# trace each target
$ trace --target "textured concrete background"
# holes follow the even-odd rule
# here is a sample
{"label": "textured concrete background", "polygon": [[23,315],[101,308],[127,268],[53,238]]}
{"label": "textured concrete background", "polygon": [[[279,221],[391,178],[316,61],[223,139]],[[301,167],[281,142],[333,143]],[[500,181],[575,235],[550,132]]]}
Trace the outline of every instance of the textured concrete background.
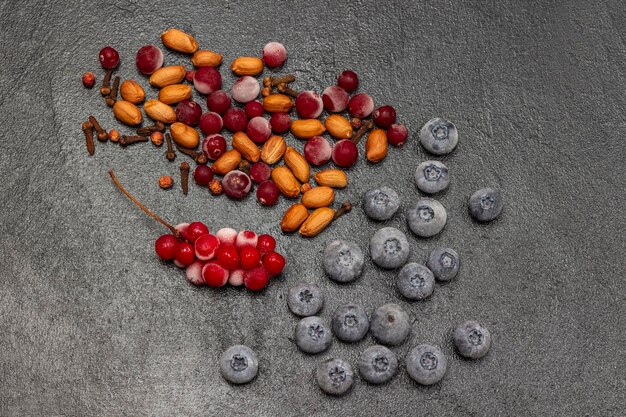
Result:
{"label": "textured concrete background", "polygon": [[[626,8],[622,1],[586,2],[455,1],[357,2],[345,6],[332,2],[143,2],[94,0],[74,3],[3,1],[0,7],[0,126],[1,211],[0,250],[0,415],[17,415],[261,415],[623,415],[626,407],[624,213],[626,109]],[[134,53],[142,44],[158,43],[161,30],[173,26],[191,31],[202,46],[224,53],[225,88],[234,82],[227,65],[238,55],[257,53],[268,40],[282,41],[290,51],[286,71],[298,75],[297,88],[323,90],[344,67],[360,73],[363,89],[379,104],[392,103],[412,133],[411,141],[376,167],[361,161],[350,173],[351,185],[337,198],[356,201],[372,185],[394,184],[406,205],[418,197],[412,178],[416,165],[428,157],[414,139],[423,122],[436,115],[456,121],[461,136],[457,151],[443,159],[451,170],[452,186],[439,198],[450,214],[446,230],[433,240],[410,237],[413,261],[424,262],[430,249],[445,244],[459,251],[463,266],[457,280],[437,287],[430,300],[414,304],[401,299],[394,286],[395,273],[369,266],[361,279],[350,286],[333,285],[322,273],[319,258],[327,240],[351,236],[366,250],[368,239],[380,225],[367,220],[359,207],[315,240],[279,235],[279,245],[290,261],[287,272],[260,295],[233,288],[215,290],[191,288],[177,268],[156,261],[152,243],[164,230],[123,197],[105,174],[110,167],[139,199],[172,222],[203,220],[214,230],[226,226],[278,233],[278,221],[289,203],[284,200],[274,209],[263,209],[251,198],[237,203],[193,186],[185,199],[177,188],[166,193],[157,189],[158,176],[179,171],[149,144],[127,148],[97,143],[95,157],[87,157],[79,124],[92,112],[106,128],[119,127],[96,90],[83,90],[80,75],[94,69],[101,80],[96,52],[109,43],[123,55],[120,75],[148,84],[134,69]],[[410,340],[394,350],[400,357],[421,341],[439,344],[450,358],[449,372],[443,382],[427,389],[412,383],[403,369],[390,384],[375,388],[358,379],[352,392],[343,398],[329,398],[316,388],[311,369],[324,358],[338,356],[355,364],[359,353],[373,343],[371,337],[354,346],[335,341],[329,351],[312,357],[300,353],[290,339],[297,320],[286,309],[287,286],[301,280],[319,282],[328,299],[322,314],[326,319],[339,303],[356,302],[371,310],[387,301],[401,303],[414,321]],[[222,381],[215,363],[221,351],[238,342],[257,350],[261,363],[257,381],[237,388]],[[451,333],[456,322],[471,318],[487,323],[495,340],[489,356],[478,362],[462,361],[452,350]],[[470,193],[484,185],[502,188],[506,207],[501,220],[485,226],[470,221],[465,206]],[[407,231],[403,213],[386,223]],[[167,53],[166,63],[189,62],[185,57]]]}

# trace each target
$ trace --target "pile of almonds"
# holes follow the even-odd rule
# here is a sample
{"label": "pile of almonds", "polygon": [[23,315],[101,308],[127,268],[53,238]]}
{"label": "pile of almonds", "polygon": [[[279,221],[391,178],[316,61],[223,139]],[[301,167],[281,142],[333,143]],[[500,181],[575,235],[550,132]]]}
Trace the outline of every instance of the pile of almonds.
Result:
{"label": "pile of almonds", "polygon": [[[291,87],[296,79],[293,75],[278,77],[267,76],[262,81],[262,89],[258,79],[265,67],[273,68],[282,66],[286,59],[286,49],[275,41],[265,46],[262,57],[237,57],[229,68],[239,78],[233,86],[229,97],[222,90],[222,79],[217,67],[222,63],[222,55],[208,50],[200,50],[194,37],[178,29],[169,29],[160,36],[164,46],[176,52],[192,55],[191,61],[195,69],[189,71],[182,65],[163,66],[163,52],[154,45],[143,46],[137,54],[136,62],[139,72],[149,76],[149,84],[158,89],[157,98],[147,99],[145,90],[137,81],[129,79],[120,83],[119,75],[110,83],[113,71],[119,63],[119,56],[113,48],[107,47],[100,51],[100,62],[106,71],[100,91],[118,121],[130,127],[138,127],[144,120],[141,108],[155,124],[138,128],[135,135],[121,135],[114,128],[107,133],[92,115],[82,125],[89,154],[94,155],[93,131],[100,141],[110,140],[123,146],[150,141],[156,146],[167,144],[166,158],[172,162],[176,157],[176,150],[191,157],[197,165],[193,173],[196,184],[206,186],[214,196],[223,193],[234,199],[242,199],[251,191],[253,182],[257,183],[257,199],[263,206],[275,205],[279,196],[301,199],[285,212],[281,222],[281,229],[287,233],[298,231],[304,237],[314,237],[341,215],[350,211],[352,205],[347,201],[337,211],[331,208],[335,200],[335,190],[345,188],[349,182],[345,170],[357,162],[359,141],[367,135],[365,150],[367,160],[373,164],[384,160],[388,152],[388,144],[401,147],[409,134],[403,125],[395,124],[396,114],[392,106],[375,107],[372,98],[364,93],[350,94],[358,88],[358,76],[352,71],[341,72],[336,85],[326,88],[321,96],[312,91],[298,92]],[[288,132],[306,142],[303,153],[288,145],[283,134]],[[203,114],[200,105],[192,100],[193,87],[201,94],[208,95],[207,106],[210,111]],[[182,189],[185,196],[188,190],[189,163],[183,162],[180,167]],[[214,93],[227,97],[227,104],[218,110],[210,104]],[[171,188],[174,182],[170,175],[159,178],[160,188]],[[224,127],[232,132],[231,149],[227,150],[226,142],[221,133]],[[83,75],[83,84],[90,88],[96,83],[93,73]],[[312,175],[312,167],[326,164],[331,159],[337,167],[319,170]],[[206,137],[199,152],[200,135],[196,127],[197,123]],[[326,132],[337,141],[332,145],[323,136]],[[232,107],[231,97],[246,108]],[[292,120],[290,115],[295,107],[298,118]],[[324,110],[329,113],[325,120],[319,120]],[[214,160],[209,169],[206,165],[209,160]],[[312,176],[316,185],[309,184]],[[256,100],[260,94],[263,98],[261,102]],[[213,175],[224,176],[221,180]]]}

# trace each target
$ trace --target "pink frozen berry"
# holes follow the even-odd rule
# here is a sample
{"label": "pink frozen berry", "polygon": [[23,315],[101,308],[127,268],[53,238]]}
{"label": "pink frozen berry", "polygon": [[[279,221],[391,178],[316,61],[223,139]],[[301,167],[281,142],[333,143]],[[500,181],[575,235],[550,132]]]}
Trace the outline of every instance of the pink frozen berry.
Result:
{"label": "pink frozen berry", "polygon": [[283,65],[285,61],[287,56],[287,52],[285,48],[281,43],[277,42],[269,42],[263,49],[262,54],[263,60],[266,66],[273,68]]}
{"label": "pink frozen berry", "polygon": [[235,245],[236,240],[238,234],[236,230],[231,228],[223,228],[219,230],[218,230],[216,234],[216,236],[222,245],[228,245],[226,244]]}
{"label": "pink frozen berry", "polygon": [[202,276],[202,270],[205,264],[204,262],[200,261],[196,261],[189,265],[186,269],[186,278],[188,282],[194,285],[198,286],[202,286],[206,284]]}
{"label": "pink frozen berry", "polygon": [[245,247],[251,246],[256,248],[258,242],[258,238],[256,234],[252,231],[248,230],[240,231],[237,236],[235,245],[238,250],[240,250]]}
{"label": "pink frozen berry", "polygon": [[216,257],[220,242],[216,236],[210,234],[206,234],[198,238],[195,242],[195,254],[197,258],[202,261],[208,261]]}
{"label": "pink frozen berry", "polygon": [[228,271],[216,262],[213,261],[206,263],[202,270],[202,276],[207,285],[214,287],[220,287],[224,285],[228,282],[229,275]]}
{"label": "pink frozen berry", "polygon": [[236,269],[232,271],[231,270],[228,281],[230,285],[235,286],[239,286],[243,285],[244,279],[244,275],[245,271],[242,269]]}

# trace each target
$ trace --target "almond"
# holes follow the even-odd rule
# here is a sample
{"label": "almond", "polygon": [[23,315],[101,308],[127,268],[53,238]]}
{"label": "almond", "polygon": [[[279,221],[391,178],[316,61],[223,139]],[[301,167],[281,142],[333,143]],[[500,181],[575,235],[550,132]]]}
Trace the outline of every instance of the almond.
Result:
{"label": "almond", "polygon": [[271,94],[263,99],[263,106],[265,111],[269,113],[276,113],[280,112],[289,113],[293,107],[294,103],[290,97],[284,94]]}
{"label": "almond", "polygon": [[199,67],[206,66],[215,67],[220,65],[222,60],[222,55],[209,50],[199,50],[195,52],[191,60],[194,66]]}
{"label": "almond", "polygon": [[269,165],[272,165],[278,162],[283,156],[286,150],[286,144],[284,138],[280,136],[275,135],[270,137],[268,141],[266,141],[262,148],[260,157],[262,161]]}
{"label": "almond", "polygon": [[309,181],[310,175],[310,167],[308,163],[304,157],[298,151],[292,147],[287,147],[286,151],[284,155],[284,160],[285,164],[292,172],[297,179],[301,182],[305,183]]}
{"label": "almond", "polygon": [[344,171],[336,169],[328,169],[319,172],[314,175],[314,178],[318,185],[322,186],[326,186],[334,188],[346,188],[348,181],[346,173]]}
{"label": "almond", "polygon": [[295,136],[302,139],[308,139],[314,136],[318,136],[322,134],[326,129],[322,123],[317,119],[299,119],[293,121],[291,125],[291,133]]}
{"label": "almond", "polygon": [[327,130],[329,134],[337,139],[350,139],[353,135],[353,128],[350,122],[344,117],[340,115],[332,114],[326,119],[325,124]]}
{"label": "almond", "polygon": [[281,229],[285,232],[289,233],[298,230],[308,217],[309,213],[304,205],[299,203],[291,206],[285,213],[281,222]]}
{"label": "almond", "polygon": [[323,207],[317,209],[311,213],[305,221],[300,228],[300,234],[304,237],[315,237],[327,227],[333,220],[335,214],[334,210],[328,207]]}
{"label": "almond", "polygon": [[184,66],[167,66],[158,69],[151,75],[149,79],[149,83],[153,86],[159,88],[174,84],[179,84],[185,77],[186,71]]}
{"label": "almond", "polygon": [[176,122],[177,118],[175,111],[172,107],[168,105],[157,100],[147,100],[144,104],[144,109],[147,115],[152,119],[163,123],[170,124]]}
{"label": "almond", "polygon": [[194,37],[178,29],[171,28],[161,34],[161,38],[164,45],[170,49],[178,52],[192,54],[198,49],[198,45]]}
{"label": "almond", "polygon": [[375,163],[382,161],[386,157],[388,149],[388,145],[387,136],[385,131],[381,129],[375,129],[370,132],[366,141],[365,150],[366,148],[366,156],[369,161]]}
{"label": "almond", "polygon": [[117,100],[113,106],[113,112],[115,117],[121,122],[127,125],[132,126],[139,125],[142,121],[142,115],[140,109],[134,104],[128,101],[122,100]]}
{"label": "almond", "polygon": [[237,132],[233,134],[232,141],[232,147],[240,153],[243,158],[250,162],[255,162],[259,161],[261,153],[257,145],[243,132]]}
{"label": "almond", "polygon": [[264,64],[261,58],[255,57],[238,57],[232,62],[231,67],[232,72],[239,76],[243,76],[247,75],[251,76],[255,76],[259,74],[263,71]]}
{"label": "almond", "polygon": [[166,104],[174,104],[187,99],[191,98],[192,90],[191,85],[179,84],[173,84],[162,88],[159,92],[158,96],[158,100]]}
{"label": "almond", "polygon": [[219,158],[214,162],[211,168],[216,174],[223,175],[237,168],[241,160],[241,154],[236,150],[231,150],[226,152]]}
{"label": "almond", "polygon": [[175,122],[170,127],[170,132],[175,143],[182,147],[187,148],[193,149],[198,145],[199,141],[199,135],[197,130],[189,126],[179,122]]}
{"label": "almond", "polygon": [[309,191],[305,192],[302,196],[301,202],[308,208],[314,208],[327,207],[333,203],[335,194],[333,189],[329,187],[325,186],[321,186],[317,187],[312,187]]}
{"label": "almond", "polygon": [[300,186],[298,182],[292,173],[286,166],[280,166],[273,169],[271,173],[271,178],[276,184],[283,195],[287,197],[297,197],[300,193]]}
{"label": "almond", "polygon": [[140,84],[133,80],[125,80],[120,86],[119,90],[121,97],[125,100],[130,102],[134,104],[138,104],[144,101],[145,97],[145,93],[143,89]]}

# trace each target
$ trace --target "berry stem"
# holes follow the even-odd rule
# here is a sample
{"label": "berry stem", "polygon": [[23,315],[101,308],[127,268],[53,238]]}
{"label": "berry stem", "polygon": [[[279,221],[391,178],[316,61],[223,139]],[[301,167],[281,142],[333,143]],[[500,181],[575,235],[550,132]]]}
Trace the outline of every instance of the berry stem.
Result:
{"label": "berry stem", "polygon": [[169,229],[176,238],[181,238],[180,231],[156,215],[143,205],[130,194],[121,184],[117,179],[115,175],[111,169],[108,172],[116,186],[133,202],[147,214],[162,224]]}

